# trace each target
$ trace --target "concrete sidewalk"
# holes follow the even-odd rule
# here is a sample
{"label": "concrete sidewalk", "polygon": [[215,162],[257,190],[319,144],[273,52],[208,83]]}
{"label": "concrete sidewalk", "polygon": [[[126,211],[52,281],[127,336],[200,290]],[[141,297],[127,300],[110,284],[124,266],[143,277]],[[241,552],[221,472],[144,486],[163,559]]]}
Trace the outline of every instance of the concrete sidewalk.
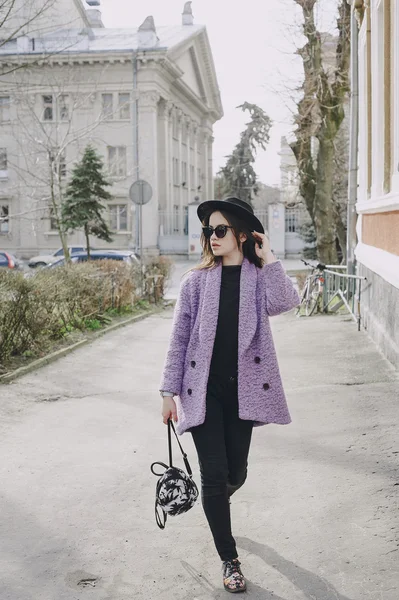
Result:
{"label": "concrete sidewalk", "polygon": [[[153,507],[156,478],[149,471],[151,461],[167,459],[166,431],[161,422],[157,387],[171,326],[171,310],[115,332],[41,370],[0,389],[0,473],[2,484],[0,504],[0,600],[211,600],[229,597],[221,588],[220,565],[199,503],[190,513],[169,520],[165,532],[155,526]],[[255,429],[247,484],[233,497],[232,518],[244,571],[250,581],[247,597],[256,600],[397,600],[399,596],[398,444],[398,377],[364,333],[358,333],[354,322],[338,317],[295,318],[291,313],[272,320],[281,368],[293,419],[291,426],[269,426]],[[193,445],[189,434],[181,438],[199,480]]]}

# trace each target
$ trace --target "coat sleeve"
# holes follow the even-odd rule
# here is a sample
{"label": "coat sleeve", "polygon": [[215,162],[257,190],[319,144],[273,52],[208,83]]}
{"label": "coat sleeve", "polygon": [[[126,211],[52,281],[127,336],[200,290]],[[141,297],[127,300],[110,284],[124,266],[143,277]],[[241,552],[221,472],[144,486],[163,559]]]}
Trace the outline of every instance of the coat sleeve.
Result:
{"label": "coat sleeve", "polygon": [[300,304],[300,299],[298,294],[294,287],[292,280],[287,275],[280,260],[266,265],[261,269],[261,279],[266,295],[266,311],[269,316],[274,316],[288,311]]}
{"label": "coat sleeve", "polygon": [[190,275],[182,282],[175,308],[171,335],[160,385],[160,390],[170,391],[176,395],[180,395],[181,391],[186,353],[190,337],[191,312],[190,293]]}

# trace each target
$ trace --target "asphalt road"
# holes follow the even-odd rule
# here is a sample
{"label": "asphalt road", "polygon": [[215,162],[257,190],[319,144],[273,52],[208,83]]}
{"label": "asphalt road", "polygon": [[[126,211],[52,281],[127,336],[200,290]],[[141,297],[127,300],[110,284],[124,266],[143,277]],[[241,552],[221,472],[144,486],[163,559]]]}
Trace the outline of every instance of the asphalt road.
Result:
{"label": "asphalt road", "polygon": [[[38,371],[0,389],[0,474],[2,482],[0,504],[0,600],[208,600],[228,597],[221,587],[220,565],[199,503],[189,514],[169,520],[165,532],[156,528],[153,512],[155,480],[148,467],[153,460],[167,460],[166,431],[161,422],[157,388],[173,316],[171,310],[115,332]],[[397,600],[399,596],[398,477],[398,377],[364,333],[357,333],[355,324],[339,317],[317,317],[298,319],[290,314],[272,320],[293,422],[290,426],[269,426],[255,429],[248,482],[233,499],[233,522],[245,574],[250,582],[247,597],[256,600]],[[198,479],[198,470],[190,435],[182,437]]]}

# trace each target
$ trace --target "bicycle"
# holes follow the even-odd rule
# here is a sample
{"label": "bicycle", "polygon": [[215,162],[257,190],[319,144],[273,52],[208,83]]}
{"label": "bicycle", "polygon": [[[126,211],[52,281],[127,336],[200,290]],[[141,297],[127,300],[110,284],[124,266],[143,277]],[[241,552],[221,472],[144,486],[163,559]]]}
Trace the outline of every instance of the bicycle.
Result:
{"label": "bicycle", "polygon": [[319,303],[319,299],[323,297],[323,288],[324,282],[323,271],[327,268],[325,264],[320,263],[313,265],[302,259],[301,260],[304,264],[312,269],[311,273],[307,276],[301,298],[301,302],[296,310],[296,314],[298,317],[303,307],[306,316],[311,317]]}

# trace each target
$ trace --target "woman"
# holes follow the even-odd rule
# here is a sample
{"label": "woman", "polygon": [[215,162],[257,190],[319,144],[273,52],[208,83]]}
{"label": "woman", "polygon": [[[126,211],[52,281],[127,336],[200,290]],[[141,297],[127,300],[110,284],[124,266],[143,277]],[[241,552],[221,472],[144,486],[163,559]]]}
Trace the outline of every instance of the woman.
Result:
{"label": "woman", "polygon": [[230,496],[242,486],[247,476],[247,461],[253,427],[269,423],[288,424],[290,419],[282,385],[268,317],[290,310],[299,304],[299,297],[281,264],[273,255],[262,225],[248,204],[236,198],[203,202],[198,208],[198,215],[203,225],[202,243],[203,255],[201,264],[190,272],[182,284],[176,306],[172,332],[161,384],[163,422],[174,419],[179,435],[190,430],[198,454],[201,477],[203,506],[222,564],[224,588],[231,593],[246,590],[246,581],[241,571],[235,541],[231,533]]}

